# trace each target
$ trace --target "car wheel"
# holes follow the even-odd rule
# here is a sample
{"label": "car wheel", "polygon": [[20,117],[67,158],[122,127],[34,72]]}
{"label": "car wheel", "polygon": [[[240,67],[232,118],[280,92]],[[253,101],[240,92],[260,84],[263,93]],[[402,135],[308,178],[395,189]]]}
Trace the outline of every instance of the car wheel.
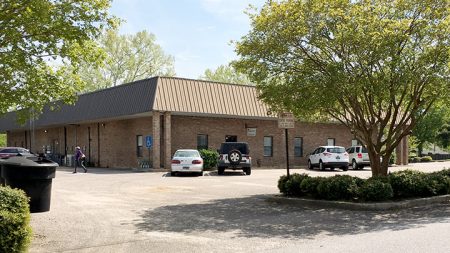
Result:
{"label": "car wheel", "polygon": [[170,175],[172,176],[176,176],[176,172],[171,172]]}
{"label": "car wheel", "polygon": [[348,166],[344,166],[341,168],[343,171],[347,171],[348,170]]}
{"label": "car wheel", "polygon": [[356,160],[353,159],[352,162],[352,167],[355,171],[356,170],[358,169],[358,165],[356,161]]}
{"label": "car wheel", "polygon": [[313,170],[314,167],[313,166],[310,160],[308,160],[308,168],[309,170]]}
{"label": "car wheel", "polygon": [[228,153],[228,159],[231,165],[239,165],[242,159],[242,155],[240,151],[236,149],[232,150]]}
{"label": "car wheel", "polygon": [[203,176],[203,171],[202,171],[198,173],[198,176]]}
{"label": "car wheel", "polygon": [[364,165],[360,165],[359,168],[361,170],[365,169],[364,168]]}
{"label": "car wheel", "polygon": [[243,171],[244,171],[246,175],[251,175],[251,168],[247,167],[248,168],[244,168]]}
{"label": "car wheel", "polygon": [[321,159],[319,162],[319,168],[321,171],[325,170],[325,168]]}
{"label": "car wheel", "polygon": [[333,167],[331,167],[330,170],[333,171],[336,169]]}
{"label": "car wheel", "polygon": [[219,167],[218,170],[218,175],[223,175],[224,173],[225,168],[223,167]]}

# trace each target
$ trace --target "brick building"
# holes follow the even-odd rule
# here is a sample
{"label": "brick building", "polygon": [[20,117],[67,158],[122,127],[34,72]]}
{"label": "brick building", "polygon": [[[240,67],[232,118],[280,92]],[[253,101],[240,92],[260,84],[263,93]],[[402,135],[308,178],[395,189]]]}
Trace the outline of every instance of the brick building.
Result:
{"label": "brick building", "polygon": [[[250,144],[253,167],[285,167],[285,158],[284,130],[278,128],[276,116],[270,114],[267,106],[257,99],[256,87],[168,77],[155,77],[81,95],[75,105],[62,105],[55,112],[46,108],[40,118],[29,122],[23,126],[17,125],[14,112],[6,114],[0,121],[0,132],[7,132],[7,146],[22,146],[34,152],[51,154],[60,157],[70,157],[74,152],[76,146],[80,146],[91,164],[98,167],[135,168],[147,163],[154,168],[169,168],[172,154],[179,148],[205,148],[218,149],[223,141],[244,141]],[[289,157],[291,165],[306,165],[308,153],[318,146],[327,144],[347,147],[355,142],[349,130],[339,123],[312,123],[296,122],[294,129],[289,129]],[[398,148],[400,164],[407,161],[407,144]],[[148,150],[146,146],[147,135],[151,137],[152,145]]]}

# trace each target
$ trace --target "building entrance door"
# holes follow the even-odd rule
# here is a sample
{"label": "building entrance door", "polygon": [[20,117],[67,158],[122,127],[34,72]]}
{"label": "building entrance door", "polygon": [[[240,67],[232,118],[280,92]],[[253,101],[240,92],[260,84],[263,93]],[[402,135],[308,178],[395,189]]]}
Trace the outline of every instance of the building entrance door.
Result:
{"label": "building entrance door", "polygon": [[225,142],[237,142],[237,136],[233,135],[226,135],[225,138]]}

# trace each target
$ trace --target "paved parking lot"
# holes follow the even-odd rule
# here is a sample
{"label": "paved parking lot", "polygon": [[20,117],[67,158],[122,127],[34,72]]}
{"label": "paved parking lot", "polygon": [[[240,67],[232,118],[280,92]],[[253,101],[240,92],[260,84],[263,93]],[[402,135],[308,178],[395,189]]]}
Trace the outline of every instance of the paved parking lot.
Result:
{"label": "paved parking lot", "polygon": [[[277,194],[276,182],[286,170],[253,170],[251,177],[235,171],[219,177],[214,171],[202,177],[174,177],[162,172],[142,173],[120,170],[92,169],[86,174],[82,173],[72,174],[69,168],[59,168],[53,184],[51,211],[31,214],[34,237],[30,251],[35,252],[376,252],[397,252],[401,250],[407,252],[448,252],[450,245],[448,238],[450,229],[450,205],[441,205],[386,212],[375,212],[371,211],[353,212],[344,210],[304,208],[273,204],[265,201],[268,195]],[[297,169],[292,172],[322,175],[346,174],[368,177],[372,174],[368,168],[362,171],[332,172],[309,171],[302,169]],[[429,171],[450,167],[450,162],[414,165],[408,167]],[[391,167],[392,172],[404,167]]]}

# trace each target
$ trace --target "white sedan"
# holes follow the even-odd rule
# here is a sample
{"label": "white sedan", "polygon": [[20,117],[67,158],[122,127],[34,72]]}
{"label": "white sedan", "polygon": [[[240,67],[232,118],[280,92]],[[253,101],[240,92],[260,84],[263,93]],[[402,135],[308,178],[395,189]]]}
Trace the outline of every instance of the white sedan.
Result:
{"label": "white sedan", "polygon": [[195,173],[202,177],[203,173],[203,160],[198,150],[190,149],[181,149],[176,151],[172,159],[171,166],[171,175],[174,176],[178,173]]}

